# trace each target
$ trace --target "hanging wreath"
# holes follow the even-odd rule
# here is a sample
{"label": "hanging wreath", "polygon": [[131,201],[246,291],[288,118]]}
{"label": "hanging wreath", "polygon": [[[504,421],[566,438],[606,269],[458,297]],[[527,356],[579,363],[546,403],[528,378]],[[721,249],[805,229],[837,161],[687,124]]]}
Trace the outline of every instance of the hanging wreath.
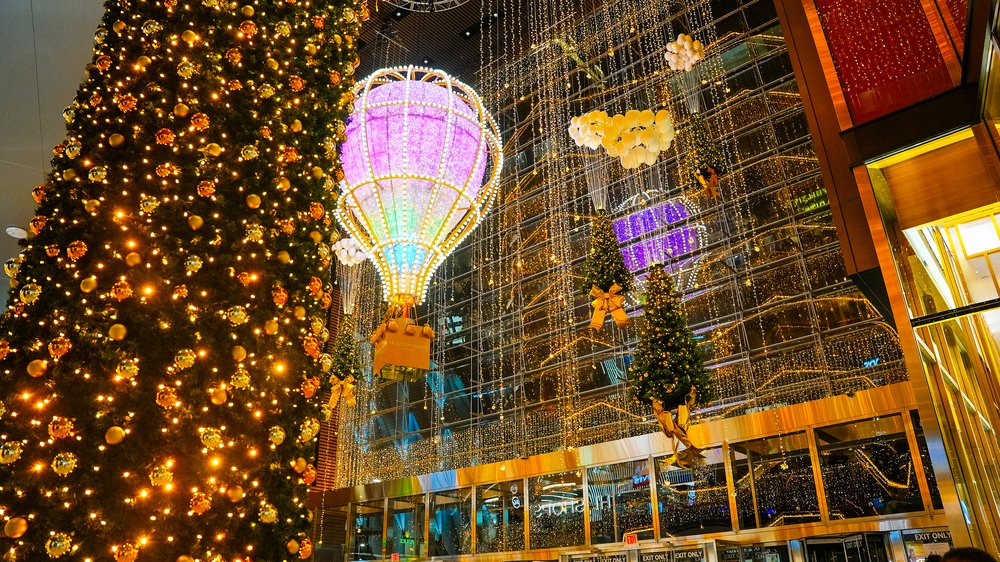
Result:
{"label": "hanging wreath", "polygon": [[715,138],[711,135],[705,118],[699,113],[695,113],[690,116],[689,125],[684,132],[686,154],[682,163],[682,172],[684,176],[692,179],[698,183],[708,197],[717,197],[719,193],[719,176],[723,174],[724,156]]}
{"label": "hanging wreath", "polygon": [[633,276],[627,267],[621,253],[618,240],[614,232],[610,216],[606,210],[599,210],[591,224],[591,234],[590,249],[584,264],[584,273],[585,291],[589,286],[589,295],[593,298],[592,305],[594,309],[590,327],[596,330],[602,329],[606,315],[610,314],[612,318],[619,327],[629,324],[629,319],[623,308],[625,294],[632,288]]}
{"label": "hanging wreath", "polygon": [[[676,291],[670,274],[663,267],[653,267],[647,278],[643,318],[640,328],[633,362],[629,369],[630,395],[638,402],[651,402],[661,430],[674,442],[674,453],[667,461],[684,467],[696,464],[701,457],[699,448],[695,446],[687,435],[692,409],[697,401],[705,402],[712,399],[713,391],[710,375],[704,364],[704,357],[687,322],[680,296]],[[679,450],[679,443],[686,449]]]}

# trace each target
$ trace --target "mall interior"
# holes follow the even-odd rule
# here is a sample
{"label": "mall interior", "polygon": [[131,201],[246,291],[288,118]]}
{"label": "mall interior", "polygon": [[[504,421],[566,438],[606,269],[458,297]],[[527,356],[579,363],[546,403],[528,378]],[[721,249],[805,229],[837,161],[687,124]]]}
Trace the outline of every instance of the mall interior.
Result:
{"label": "mall interior", "polygon": [[[435,328],[430,370],[415,379],[391,380],[370,374],[357,382],[357,408],[340,410],[321,435],[318,483],[310,495],[318,560],[344,562],[386,560],[659,562],[671,560],[773,562],[918,562],[958,544],[1000,550],[1000,378],[1000,129],[1000,24],[996,2],[970,0],[718,0],[575,2],[388,0],[364,24],[361,75],[380,67],[415,64],[441,68],[475,87],[495,117],[505,146],[499,194],[493,210],[437,271],[420,314]],[[600,206],[608,210],[628,268],[640,281],[653,264],[667,264],[717,390],[714,400],[696,409],[689,433],[705,458],[689,467],[671,462],[674,449],[647,408],[628,399],[629,369],[637,336],[634,324],[590,330],[591,300],[576,282],[587,253],[588,220]],[[571,119],[595,108],[612,113],[651,107],[669,108],[678,130],[676,142],[651,166],[630,170],[575,143],[565,132]],[[369,261],[340,281],[339,293],[370,366],[369,334],[378,318],[377,273]],[[680,171],[684,154],[698,140],[684,134],[696,115],[724,158],[717,188],[705,187]],[[692,72],[671,72],[664,55],[681,32],[702,41],[705,55]],[[623,306],[633,316],[643,305],[630,295]]]}

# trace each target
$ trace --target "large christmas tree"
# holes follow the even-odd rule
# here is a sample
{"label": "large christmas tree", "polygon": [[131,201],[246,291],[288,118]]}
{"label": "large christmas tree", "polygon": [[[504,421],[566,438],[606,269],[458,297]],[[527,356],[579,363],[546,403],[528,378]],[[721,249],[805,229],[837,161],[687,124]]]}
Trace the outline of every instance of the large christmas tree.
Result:
{"label": "large christmas tree", "polygon": [[6,266],[13,279],[9,308],[0,321],[0,508],[4,522],[3,559],[29,560],[268,561],[309,558],[306,485],[315,473],[309,466],[323,412],[316,399],[333,359],[321,353],[329,288],[322,278],[329,259],[327,214],[339,174],[335,151],[351,101],[349,88],[357,61],[353,41],[366,10],[357,1],[255,0],[242,3],[225,0],[108,0],[85,81],[65,114],[67,139],[55,149],[50,179],[32,192],[39,204],[22,255]]}
{"label": "large christmas tree", "polygon": [[591,223],[591,234],[590,249],[584,264],[583,280],[585,290],[589,291],[593,285],[604,291],[609,291],[616,282],[621,288],[622,293],[628,292],[631,288],[633,280],[633,275],[628,269],[620,250],[620,245],[613,229],[612,221],[608,212],[602,209],[598,211]]}
{"label": "large christmas tree", "polygon": [[664,410],[670,410],[686,404],[688,396],[693,388],[698,401],[703,403],[712,399],[712,389],[710,376],[704,364],[704,357],[687,322],[680,296],[676,291],[670,274],[663,267],[654,267],[647,276],[643,315],[633,362],[630,367],[630,391],[637,401],[646,402],[657,400],[662,401]]}

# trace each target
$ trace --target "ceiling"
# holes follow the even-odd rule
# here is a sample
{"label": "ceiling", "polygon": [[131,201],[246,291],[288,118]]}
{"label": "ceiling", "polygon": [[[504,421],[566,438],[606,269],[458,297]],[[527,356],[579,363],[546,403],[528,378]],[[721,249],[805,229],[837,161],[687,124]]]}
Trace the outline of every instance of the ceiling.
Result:
{"label": "ceiling", "polygon": [[[103,0],[1,0],[0,6],[0,119],[0,227],[11,225],[24,227],[33,215],[34,203],[30,194],[33,186],[44,181],[49,168],[52,147],[64,139],[65,131],[62,110],[70,103],[83,76],[83,69],[90,60],[93,35],[103,13]],[[482,1],[470,1],[455,9],[434,13],[412,13],[397,9],[383,1],[370,3],[372,17],[364,26],[360,43],[363,62],[358,74],[363,76],[377,67],[388,65],[425,64],[441,68],[472,83],[479,64],[480,41],[477,35],[484,17]],[[0,262],[18,254],[17,241],[0,231]],[[6,291],[0,291],[0,302],[6,301]]]}

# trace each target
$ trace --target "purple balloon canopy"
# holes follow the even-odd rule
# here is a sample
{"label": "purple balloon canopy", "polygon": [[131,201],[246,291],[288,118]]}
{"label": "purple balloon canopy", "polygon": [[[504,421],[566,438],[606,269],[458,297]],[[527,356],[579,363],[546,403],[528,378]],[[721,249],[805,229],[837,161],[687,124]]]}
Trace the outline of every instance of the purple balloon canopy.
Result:
{"label": "purple balloon canopy", "polygon": [[[378,70],[358,86],[355,109],[346,127],[346,139],[340,150],[345,179],[337,216],[376,263],[383,281],[384,294],[389,299],[403,294],[422,301],[431,275],[447,254],[476,226],[494,197],[499,170],[500,144],[494,121],[482,110],[481,101],[469,87],[438,71],[411,68]],[[491,160],[492,168],[489,180],[483,184]]]}

